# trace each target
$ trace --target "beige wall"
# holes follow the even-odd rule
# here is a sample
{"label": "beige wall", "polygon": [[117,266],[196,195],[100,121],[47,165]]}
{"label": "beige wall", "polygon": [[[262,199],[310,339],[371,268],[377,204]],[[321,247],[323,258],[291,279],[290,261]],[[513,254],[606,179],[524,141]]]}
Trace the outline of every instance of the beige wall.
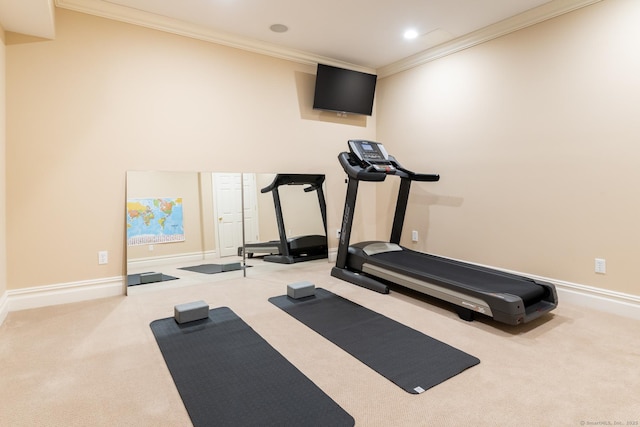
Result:
{"label": "beige wall", "polygon": [[[125,174],[127,170],[158,170],[240,172],[294,172],[326,173],[330,220],[337,229],[342,210],[344,192],[343,173],[335,157],[349,138],[375,138],[375,117],[338,119],[335,115],[311,110],[315,67],[282,60],[60,9],[56,11],[56,40],[7,45],[7,86],[8,124],[7,153],[8,289],[12,289],[124,275],[124,228]],[[97,251],[109,250],[109,265],[97,265]],[[364,197],[375,198],[371,192]]]}
{"label": "beige wall", "polygon": [[248,242],[263,242],[280,239],[279,237],[272,193],[261,193],[260,190],[269,185],[273,180],[276,174],[256,174],[256,201],[258,212],[258,236],[246,236]]}
{"label": "beige wall", "polygon": [[[379,82],[377,118],[378,138],[408,169],[441,174],[441,182],[416,184],[404,233],[406,245],[438,254],[605,289],[640,295],[637,264],[640,253],[640,202],[638,187],[640,180],[640,121],[638,117],[640,94],[640,2],[633,0],[608,0],[385,79]],[[595,257],[607,259],[607,275],[594,274]],[[407,240],[412,229],[419,230],[421,239],[416,245]],[[390,195],[379,194],[379,210],[384,210]]]}
{"label": "beige wall", "polygon": [[7,280],[6,231],[6,158],[5,154],[6,142],[6,78],[6,61],[5,34],[4,29],[0,25],[0,301],[7,288],[6,284]]}
{"label": "beige wall", "polygon": [[287,237],[291,237],[307,235],[323,235],[325,234],[320,207],[318,200],[318,194],[316,191],[306,192],[302,191],[305,186],[284,186],[280,188],[280,196],[284,221]]}

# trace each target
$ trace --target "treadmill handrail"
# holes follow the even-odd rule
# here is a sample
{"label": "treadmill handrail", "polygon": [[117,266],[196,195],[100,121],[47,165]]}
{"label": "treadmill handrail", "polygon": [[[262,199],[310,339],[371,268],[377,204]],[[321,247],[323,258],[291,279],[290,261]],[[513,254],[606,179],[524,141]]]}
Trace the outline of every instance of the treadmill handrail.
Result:
{"label": "treadmill handrail", "polygon": [[387,175],[386,173],[374,171],[372,172],[364,169],[358,165],[352,165],[350,161],[350,157],[349,153],[343,152],[338,155],[339,161],[343,168],[350,178],[361,181],[373,181],[377,182],[384,181]]}
{"label": "treadmill handrail", "polygon": [[364,181],[380,182],[385,180],[387,175],[394,175],[414,181],[425,182],[432,182],[439,181],[440,177],[439,174],[430,174],[416,173],[401,166],[393,156],[389,156],[389,165],[392,166],[389,172],[385,172],[376,170],[371,166],[364,168],[357,162],[354,161],[352,155],[346,152],[342,152],[338,157],[340,163],[343,168],[349,177],[357,180]]}
{"label": "treadmill handrail", "polygon": [[277,174],[269,185],[261,189],[261,193],[265,193],[270,192],[283,185],[303,185],[308,184],[312,187],[305,188],[306,192],[316,190],[321,186],[325,179],[325,175],[299,174]]}
{"label": "treadmill handrail", "polygon": [[413,181],[426,182],[434,182],[439,181],[440,177],[439,174],[428,174],[416,173],[404,168],[397,163],[395,160],[393,163],[396,169],[403,172],[407,174],[407,178]]}

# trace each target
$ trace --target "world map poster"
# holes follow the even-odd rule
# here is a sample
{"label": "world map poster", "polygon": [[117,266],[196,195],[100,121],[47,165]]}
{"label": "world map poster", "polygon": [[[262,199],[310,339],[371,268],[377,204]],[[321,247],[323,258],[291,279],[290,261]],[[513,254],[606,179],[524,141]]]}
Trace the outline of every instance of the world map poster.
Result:
{"label": "world map poster", "polygon": [[141,198],[127,200],[127,246],[176,242],[184,241],[185,239],[183,220],[183,207],[182,198]]}

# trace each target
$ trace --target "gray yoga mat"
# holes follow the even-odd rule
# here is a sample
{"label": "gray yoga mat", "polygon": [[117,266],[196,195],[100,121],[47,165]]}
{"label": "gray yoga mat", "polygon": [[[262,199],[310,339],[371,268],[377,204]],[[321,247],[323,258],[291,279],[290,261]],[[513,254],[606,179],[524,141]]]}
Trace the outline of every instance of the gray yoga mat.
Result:
{"label": "gray yoga mat", "polygon": [[[140,279],[141,274],[132,274],[127,276],[127,286],[134,286],[143,285],[148,283],[141,283],[141,277]],[[162,274],[162,278],[161,280],[162,282],[167,281],[176,280],[179,278],[172,276]],[[158,282],[149,282],[148,284],[155,283],[160,283]]]}
{"label": "gray yoga mat", "polygon": [[350,354],[409,393],[418,394],[456,375],[480,362],[477,358],[393,320],[321,288],[317,288],[315,295],[297,300],[284,295],[270,298],[269,301]]}
{"label": "gray yoga mat", "polygon": [[204,264],[196,266],[185,267],[179,268],[179,269],[201,273],[206,274],[213,274],[222,272],[239,270],[242,268],[240,263],[230,263],[228,264]]}
{"label": "gray yoga mat", "polygon": [[279,353],[230,309],[224,307],[209,310],[209,318],[179,325],[173,317],[154,321],[150,325],[160,349],[193,424],[197,427],[204,426],[354,426],[354,419],[309,379]]}

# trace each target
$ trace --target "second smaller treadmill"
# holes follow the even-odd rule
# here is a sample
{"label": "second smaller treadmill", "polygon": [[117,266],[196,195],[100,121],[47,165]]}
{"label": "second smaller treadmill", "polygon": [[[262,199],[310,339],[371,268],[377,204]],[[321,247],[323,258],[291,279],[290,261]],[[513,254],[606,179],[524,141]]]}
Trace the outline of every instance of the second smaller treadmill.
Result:
{"label": "second smaller treadmill", "polygon": [[[263,261],[287,264],[318,259],[327,258],[328,254],[326,216],[326,205],[322,186],[325,179],[325,175],[309,174],[277,174],[271,184],[261,189],[261,193],[272,192],[274,203],[279,236],[279,240],[260,243],[248,243],[244,245],[244,250],[249,258],[259,254],[264,255]],[[283,185],[309,185],[303,189],[307,192],[316,191],[325,231],[325,235],[305,235],[288,238],[286,234],[280,198],[279,187]],[[243,247],[238,249],[238,255],[242,255]]]}

